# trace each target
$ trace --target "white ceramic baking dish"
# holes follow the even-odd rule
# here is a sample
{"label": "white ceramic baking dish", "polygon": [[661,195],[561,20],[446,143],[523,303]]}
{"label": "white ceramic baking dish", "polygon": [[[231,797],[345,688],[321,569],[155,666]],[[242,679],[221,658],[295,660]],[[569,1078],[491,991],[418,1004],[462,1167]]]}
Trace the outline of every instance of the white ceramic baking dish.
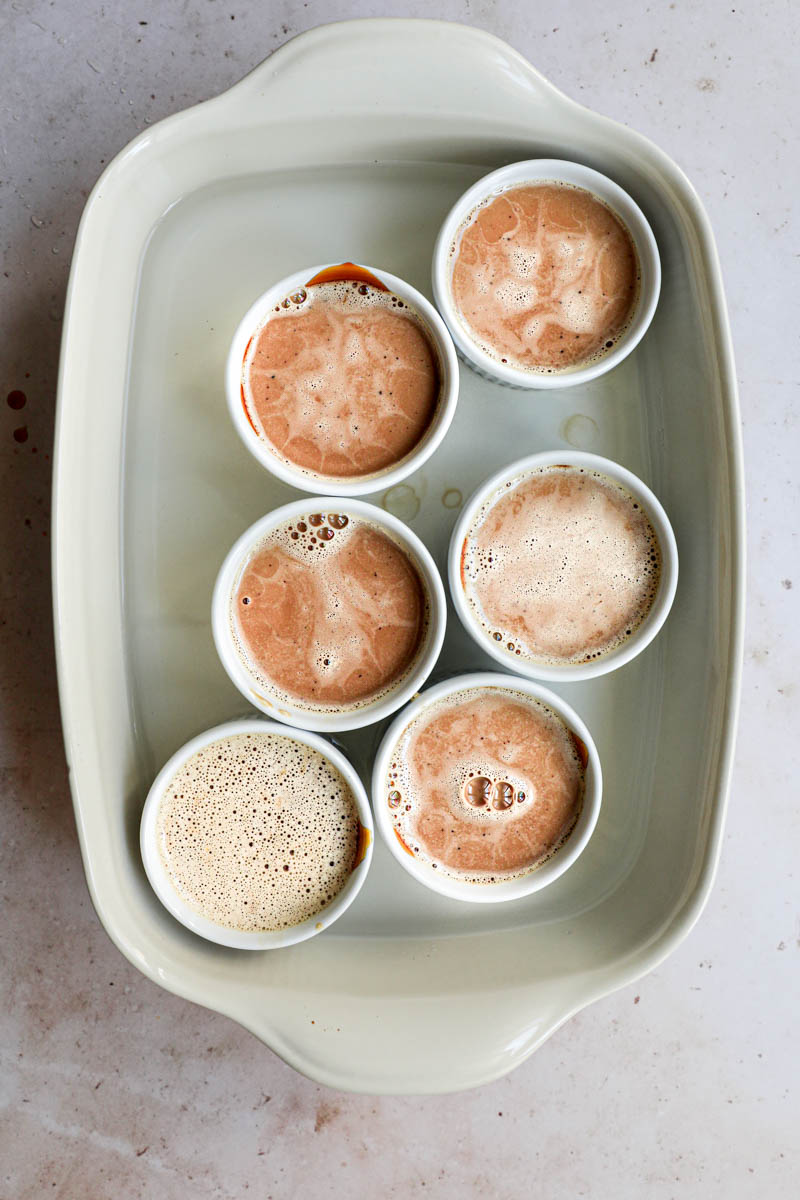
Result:
{"label": "white ceramic baking dish", "polygon": [[[428,1092],[461,1089],[508,1072],[579,1008],[655,966],[685,936],[707,899],[720,846],[742,658],[743,487],[735,377],[719,266],[709,223],[694,191],[678,168],[648,140],[567,100],[506,44],[478,30],[435,22],[361,21],[320,28],[290,42],[228,93],[147,129],[108,166],[86,205],[72,267],[61,363],[54,490],[55,629],[66,747],[87,880],[101,921],[123,953],[161,986],[239,1020],[297,1069],[332,1086],[371,1092]],[[192,734],[243,713],[243,703],[214,653],[209,617],[213,581],[226,550],[244,527],[293,495],[250,456],[227,419],[223,377],[226,350],[240,316],[270,282],[304,262],[354,259],[373,263],[405,278],[427,294],[434,236],[455,200],[472,182],[504,163],[543,155],[583,162],[614,178],[642,206],[658,241],[664,273],[660,305],[647,336],[627,360],[597,381],[544,396],[494,386],[464,367],[458,411],[444,443],[420,471],[376,501],[411,523],[443,569],[460,498],[507,461],[535,451],[573,446],[617,460],[645,480],[665,504],[681,554],[681,578],[672,614],[660,636],[633,662],[603,678],[555,687],[592,728],[603,765],[605,796],[597,830],[579,861],[548,889],[506,905],[460,905],[419,887],[378,844],[365,889],[334,929],[308,942],[270,954],[241,953],[202,941],[174,921],[149,888],[138,852],[138,824],[147,790],[162,763]],[[492,665],[453,619],[437,674]],[[366,779],[380,726],[342,737]]]}

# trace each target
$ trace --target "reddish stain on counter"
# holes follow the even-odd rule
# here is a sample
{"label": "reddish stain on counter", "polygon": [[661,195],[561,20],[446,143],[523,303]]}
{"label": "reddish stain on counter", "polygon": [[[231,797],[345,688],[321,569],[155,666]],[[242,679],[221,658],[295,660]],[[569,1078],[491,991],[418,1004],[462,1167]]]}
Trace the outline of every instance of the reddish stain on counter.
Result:
{"label": "reddish stain on counter", "polygon": [[7,398],[7,403],[10,408],[14,410],[19,410],[23,408],[27,401],[26,395],[23,391],[15,389],[8,393]]}
{"label": "reddish stain on counter", "polygon": [[28,437],[28,431],[27,426],[21,426],[14,430],[13,433],[14,440],[19,443],[23,443],[27,441]]}

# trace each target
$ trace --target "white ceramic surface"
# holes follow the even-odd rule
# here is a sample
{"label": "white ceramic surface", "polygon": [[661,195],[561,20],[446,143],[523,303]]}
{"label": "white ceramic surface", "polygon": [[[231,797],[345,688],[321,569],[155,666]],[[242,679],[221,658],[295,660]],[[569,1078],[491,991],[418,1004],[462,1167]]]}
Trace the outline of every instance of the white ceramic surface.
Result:
{"label": "white ceramic surface", "polygon": [[333,477],[302,470],[281,458],[264,439],[257,436],[246,413],[242,400],[242,368],[248,344],[276,303],[299,288],[305,286],[322,271],[339,263],[326,263],[298,270],[274,284],[254,302],[240,322],[233,337],[225,368],[225,384],[229,413],[236,429],[246,446],[261,464],[286,484],[313,493],[323,491],[336,496],[360,496],[397,484],[422,466],[438,447],[449,429],[457,405],[459,376],[455,349],[447,328],[435,308],[420,292],[398,277],[374,267],[359,264],[405,302],[421,319],[437,352],[441,378],[441,394],[434,419],[415,449],[396,464],[366,477]]}
{"label": "white ceramic surface", "polygon": [[[539,158],[509,164],[492,172],[477,182],[460,197],[444,221],[434,247],[432,277],[436,301],[461,355],[480,373],[514,387],[547,390],[567,388],[598,378],[615,367],[633,351],[646,332],[654,316],[661,288],[661,266],[657,243],[650,226],[639,205],[616,183],[605,175],[580,163],[551,158]],[[477,343],[460,317],[452,296],[452,272],[457,258],[451,247],[458,247],[465,230],[480,207],[509,189],[531,183],[554,181],[583,187],[601,199],[620,217],[633,238],[641,272],[638,298],[629,323],[606,354],[564,371],[551,373],[526,371],[503,363],[489,354]]]}
{"label": "white ceramic surface", "polygon": [[[228,1014],[260,1036],[296,1068],[332,1085],[370,1092],[451,1091],[494,1078],[518,1064],[573,1012],[659,963],[689,930],[708,897],[722,835],[741,666],[743,558],[742,468],[735,377],[719,268],[709,221],[681,170],[651,142],[567,99],[506,44],[474,29],[422,22],[368,22],[318,29],[290,43],[228,93],[148,129],[112,162],[89,199],[80,229],[69,288],[59,390],[54,526],[55,619],[61,701],[77,821],[90,891],[103,923],[124,954],[164,987]],[[155,767],[197,729],[236,715],[241,701],[216,660],[207,614],[216,565],[240,529],[287,496],[246,452],[229,424],[218,380],[236,322],[265,279],[339,252],[386,265],[424,289],[434,238],[447,211],[472,182],[504,162],[545,155],[580,160],[615,177],[645,211],[662,252],[663,295],[647,338],[613,373],[539,403],[463,372],[458,410],[447,439],[422,471],[379,500],[408,519],[443,564],[452,502],[516,454],[579,440],[633,469],[663,498],[682,549],[682,581],[664,634],[625,671],[565,689],[592,729],[604,767],[604,809],[591,843],[565,877],[526,901],[468,912],[415,886],[379,847],[362,895],[328,935],[272,956],[236,955],[181,934],[151,893],[130,844]],[[448,670],[488,665],[452,622],[441,661]],[[347,740],[365,771],[373,747],[355,734]],[[491,1004],[493,1021],[474,1020]]]}
{"label": "white ceramic surface", "polygon": [[[372,859],[374,834],[371,810],[362,782],[344,754],[320,736],[301,730],[291,730],[274,722],[251,718],[228,722],[197,735],[177,751],[162,768],[152,785],[143,809],[140,831],[140,851],[149,882],[168,911],[192,932],[217,944],[235,949],[254,951],[281,949],[305,941],[329,928],[346,910],[356,897],[364,882]],[[216,742],[242,734],[269,734],[290,739],[316,750],[343,776],[352,791],[361,824],[366,831],[364,853],[341,890],[327,906],[312,917],[288,929],[276,931],[245,931],[219,925],[196,911],[185,901],[171,881],[159,848],[157,826],[159,809],[166,790],[177,771],[197,752]]]}
{"label": "white ceramic surface", "polygon": [[[601,456],[579,452],[570,449],[545,452],[527,457],[502,468],[480,486],[465,504],[453,529],[448,556],[449,595],[464,627],[482,649],[509,671],[552,682],[576,682],[592,679],[625,665],[645,649],[660,631],[670,612],[678,584],[678,551],[672,527],[662,505],[650,489],[630,471]],[[507,650],[505,644],[496,642],[480,624],[461,584],[462,547],[480,508],[510,481],[518,480],[528,472],[558,464],[565,464],[598,472],[615,481],[636,499],[648,517],[657,537],[661,554],[661,573],[658,588],[650,609],[644,619],[628,638],[601,658],[583,663],[556,665],[535,662]]]}
{"label": "white ceramic surface", "polygon": [[[215,646],[227,674],[244,698],[267,715],[296,727],[331,733],[355,730],[382,720],[406,703],[423,684],[436,664],[444,640],[447,615],[445,591],[437,567],[426,547],[412,530],[392,514],[364,501],[328,496],[295,501],[274,510],[258,520],[239,537],[226,556],[216,580],[211,607],[211,620]],[[265,681],[252,671],[239,651],[233,631],[231,598],[237,589],[242,571],[252,553],[274,528],[315,511],[327,512],[331,510],[366,520],[381,529],[408,554],[418,570],[426,592],[428,608],[428,625],[418,657],[411,671],[390,691],[368,704],[350,709],[331,707],[320,709],[290,704],[286,698],[268,688]]]}
{"label": "white ceramic surface", "polygon": [[[559,878],[578,858],[585,848],[597,824],[602,798],[602,772],[597,750],[589,730],[572,707],[550,690],[528,680],[495,672],[477,672],[460,675],[427,689],[401,712],[387,729],[376,755],[372,776],[372,800],[377,828],[394,860],[420,884],[441,895],[464,903],[493,904],[518,900],[539,891]],[[544,704],[562,720],[567,728],[581,739],[588,753],[585,775],[585,792],[581,812],[568,838],[540,865],[525,875],[488,884],[470,883],[436,871],[424,861],[410,853],[400,844],[386,799],[389,770],[404,730],[430,706],[456,693],[475,688],[507,688],[510,694],[522,693]]]}

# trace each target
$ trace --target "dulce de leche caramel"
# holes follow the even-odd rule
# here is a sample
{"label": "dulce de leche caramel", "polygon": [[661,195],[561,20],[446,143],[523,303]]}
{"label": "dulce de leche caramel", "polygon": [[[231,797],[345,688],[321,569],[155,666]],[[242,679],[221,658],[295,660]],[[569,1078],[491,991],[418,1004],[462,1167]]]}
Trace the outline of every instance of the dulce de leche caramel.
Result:
{"label": "dulce de leche caramel", "polygon": [[288,295],[276,306],[248,345],[243,365],[242,400],[254,431],[290,466],[310,474],[331,478],[355,478],[379,473],[405,459],[423,439],[436,414],[441,384],[437,353],[422,321],[403,300],[378,283],[351,278],[327,280],[324,272],[320,282],[312,282]]}
{"label": "dulce de leche caramel", "polygon": [[408,553],[381,529],[355,516],[312,512],[277,528],[252,552],[241,573],[233,598],[232,627],[245,663],[271,694],[308,709],[357,708],[372,703],[398,685],[413,668],[423,647],[428,623],[428,597],[419,572]]}
{"label": "dulce de leche caramel", "polygon": [[493,359],[521,370],[550,373],[576,368],[608,352],[630,322],[638,295],[639,267],[633,241],[625,226],[606,204],[585,189],[561,183],[533,183],[511,188],[478,208],[468,220],[455,250],[451,290],[460,319],[475,342]]}
{"label": "dulce de leche caramel", "polygon": [[553,711],[535,699],[510,687],[465,687],[422,710],[406,727],[395,746],[382,800],[388,807],[397,837],[406,850],[442,874],[477,883],[491,883],[524,875],[539,865],[568,837],[580,814],[584,796],[586,748]]}

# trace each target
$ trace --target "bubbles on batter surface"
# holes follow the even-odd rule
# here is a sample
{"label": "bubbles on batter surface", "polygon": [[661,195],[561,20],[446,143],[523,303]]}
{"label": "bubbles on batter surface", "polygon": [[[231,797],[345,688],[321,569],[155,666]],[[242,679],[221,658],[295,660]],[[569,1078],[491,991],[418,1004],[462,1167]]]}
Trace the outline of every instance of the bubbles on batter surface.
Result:
{"label": "bubbles on batter surface", "polygon": [[258,699],[314,712],[351,711],[373,704],[396,688],[416,667],[430,637],[431,597],[415,555],[391,531],[358,516],[309,509],[267,531],[242,558],[229,598],[229,629],[234,646],[251,678]]}
{"label": "bubbles on batter surface", "polygon": [[156,832],[162,862],[178,894],[194,911],[221,926],[249,932],[288,929],[318,914],[342,890],[355,865],[361,828],[355,798],[345,778],[322,754],[287,735],[248,733],[221,739],[200,750],[178,769],[165,789],[157,817]]}
{"label": "bubbles on batter surface", "polygon": [[466,535],[462,555],[462,575],[467,603],[487,636],[508,654],[542,664],[560,665],[590,662],[612,653],[630,637],[648,616],[659,590],[662,570],[661,551],[656,533],[641,505],[626,489],[604,474],[564,463],[537,468],[505,483],[481,505]]}
{"label": "bubbles on batter surface", "polygon": [[356,526],[345,513],[326,513],[312,512],[296,520],[288,522],[268,535],[267,542],[284,546],[293,556],[314,559],[319,558],[319,553],[336,540],[336,545],[332,549],[339,549],[343,541]]}
{"label": "bubbles on batter surface", "polygon": [[[402,848],[437,871],[463,881],[484,884],[525,875],[549,858],[567,838],[578,820],[583,802],[586,764],[572,733],[558,715],[541,702],[512,688],[484,687],[454,692],[420,711],[399,734],[390,769],[385,780],[385,801],[394,831]],[[460,869],[456,863],[466,839],[479,848],[471,869]],[[532,758],[525,749],[517,755],[520,745],[540,747]],[[484,858],[491,865],[482,870],[473,865]],[[503,847],[514,845],[509,858]]]}
{"label": "bubbles on batter surface", "polygon": [[[485,808],[490,806],[495,812],[506,811],[511,808],[514,802],[515,792],[514,786],[506,780],[494,780],[488,776],[470,774],[462,789],[462,795],[465,802],[472,808]],[[524,792],[518,794],[524,797]]]}
{"label": "bubbles on batter surface", "polygon": [[435,336],[422,315],[394,293],[363,283],[347,279],[312,282],[280,299],[255,331],[243,355],[241,383],[242,403],[254,432],[286,466],[321,480],[377,476],[413,453],[434,425],[442,395],[443,367]]}
{"label": "bubbles on batter surface", "polygon": [[641,269],[633,238],[619,216],[601,198],[584,188],[556,180],[534,180],[512,186],[486,198],[466,216],[451,247],[451,287],[456,315],[471,339],[489,358],[527,373],[556,374],[579,370],[607,356],[629,330],[637,310],[641,287]]}

